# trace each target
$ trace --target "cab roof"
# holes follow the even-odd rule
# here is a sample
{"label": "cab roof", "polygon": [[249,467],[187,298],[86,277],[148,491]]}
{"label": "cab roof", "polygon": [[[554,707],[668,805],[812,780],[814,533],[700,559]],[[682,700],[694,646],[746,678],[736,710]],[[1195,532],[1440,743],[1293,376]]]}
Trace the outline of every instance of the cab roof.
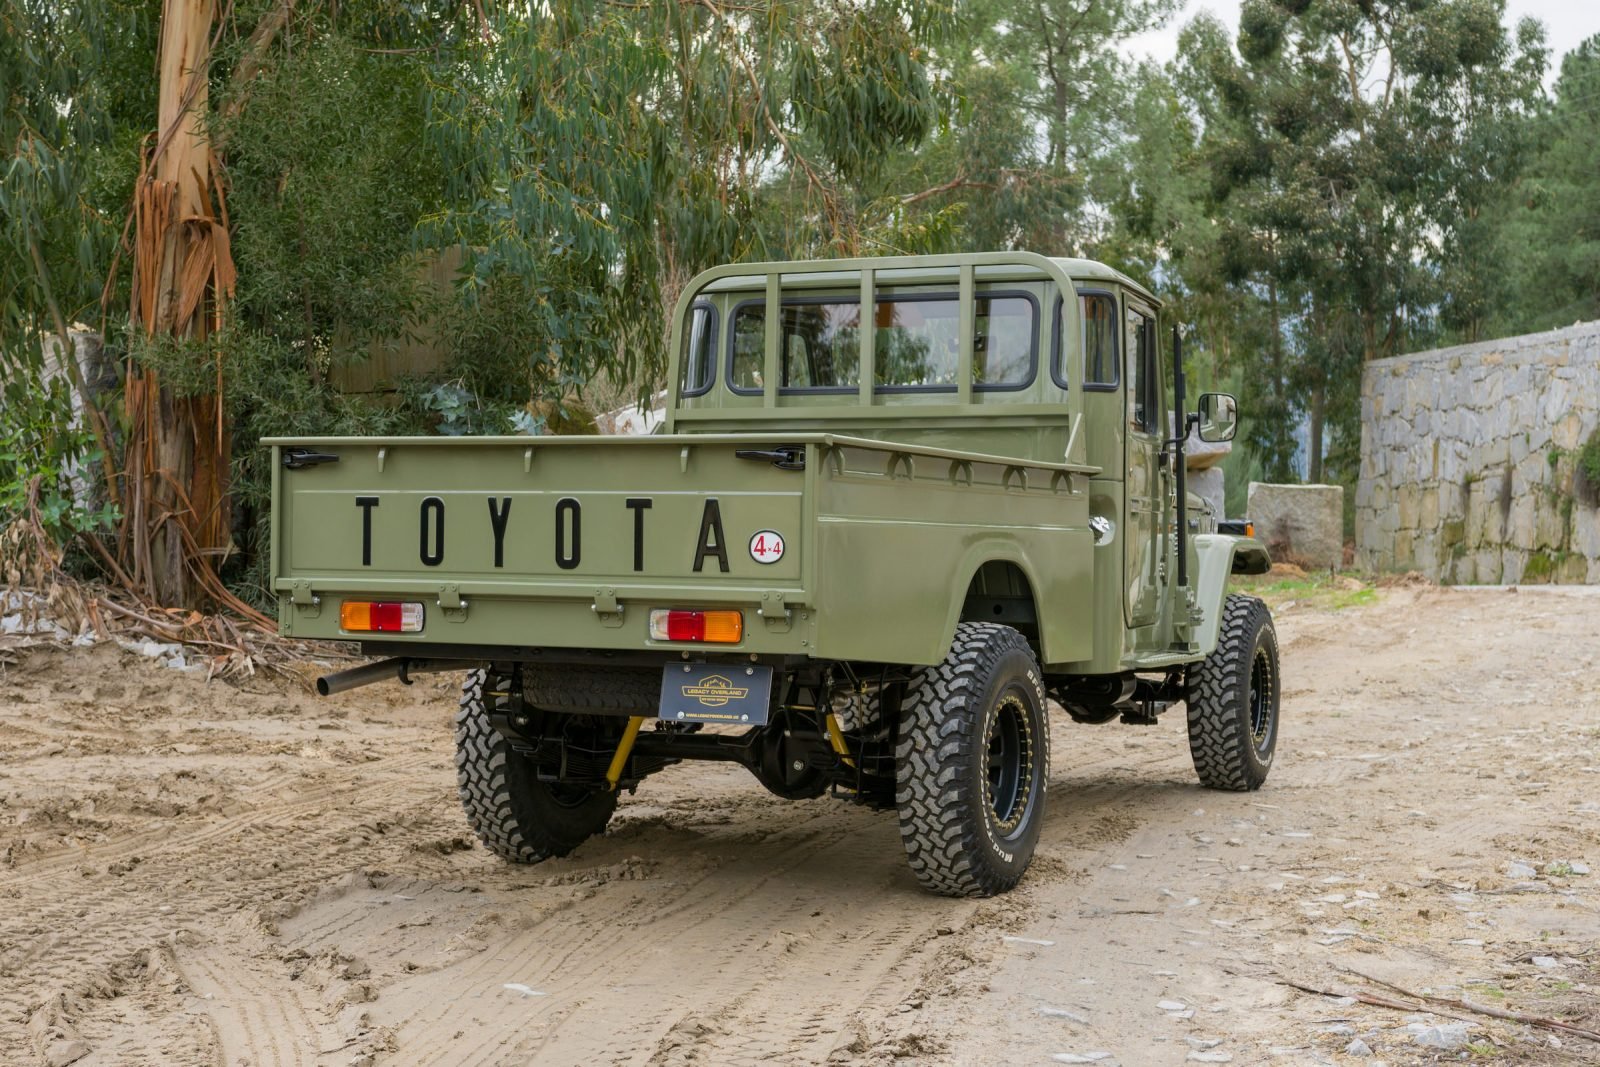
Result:
{"label": "cab roof", "polygon": [[[794,277],[784,274],[784,285],[812,288],[852,286],[859,277],[861,264],[869,260],[841,261],[840,270],[817,270],[832,260],[799,260],[782,263],[751,264],[750,274],[734,273],[739,268],[731,265],[716,271],[721,275],[699,286],[691,284],[691,290],[708,293],[744,290],[764,287],[768,270],[794,269]],[[930,270],[949,270],[952,261],[958,262],[967,256],[885,256],[870,259],[878,284],[912,284],[927,281]],[[1159,307],[1160,301],[1148,288],[1125,274],[1099,261],[1066,257],[1046,257],[1074,281],[1115,283],[1132,290]],[[1017,278],[1021,264],[999,264],[978,262],[973,272],[977,281]],[[970,254],[972,260],[992,260],[995,254]],[[939,261],[939,267],[932,266],[935,259]]]}

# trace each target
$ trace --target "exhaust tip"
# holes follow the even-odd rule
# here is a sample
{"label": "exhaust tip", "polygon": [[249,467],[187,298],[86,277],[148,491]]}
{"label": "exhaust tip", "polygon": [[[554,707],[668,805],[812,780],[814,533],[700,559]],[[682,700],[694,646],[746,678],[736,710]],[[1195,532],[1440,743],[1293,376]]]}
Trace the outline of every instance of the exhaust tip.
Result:
{"label": "exhaust tip", "polygon": [[331,695],[332,690],[329,684],[327,676],[317,678],[315,685],[316,690],[319,696],[326,697]]}

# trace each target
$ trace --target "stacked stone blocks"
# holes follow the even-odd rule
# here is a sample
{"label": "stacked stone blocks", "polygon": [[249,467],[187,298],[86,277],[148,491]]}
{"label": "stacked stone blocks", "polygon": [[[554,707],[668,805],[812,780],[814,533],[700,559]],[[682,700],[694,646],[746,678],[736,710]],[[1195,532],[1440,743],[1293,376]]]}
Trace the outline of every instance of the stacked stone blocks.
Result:
{"label": "stacked stone blocks", "polygon": [[1600,582],[1600,493],[1580,471],[1579,453],[1600,424],[1600,323],[1585,323],[1561,330],[1374,361],[1364,369],[1362,393],[1362,461],[1356,497],[1357,548],[1362,565],[1379,570],[1417,570],[1436,580],[1455,583]]}

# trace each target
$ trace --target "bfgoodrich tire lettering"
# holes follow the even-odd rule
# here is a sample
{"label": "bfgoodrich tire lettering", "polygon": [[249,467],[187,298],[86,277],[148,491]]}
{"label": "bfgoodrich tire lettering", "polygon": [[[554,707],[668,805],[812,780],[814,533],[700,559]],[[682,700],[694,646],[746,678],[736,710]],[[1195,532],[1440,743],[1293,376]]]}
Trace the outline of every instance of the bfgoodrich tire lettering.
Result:
{"label": "bfgoodrich tire lettering", "polygon": [[456,758],[459,792],[467,820],[486,847],[504,859],[518,863],[535,863],[550,857],[566,855],[586,839],[603,831],[616,807],[616,794],[601,790],[588,790],[539,781],[529,760],[511,747],[489,721],[485,700],[486,671],[476,670],[467,674],[456,720]]}
{"label": "bfgoodrich tire lettering", "polygon": [[1223,610],[1217,647],[1206,659],[1189,667],[1186,677],[1187,719],[1191,753],[1200,782],[1208,788],[1243,792],[1260,788],[1270,771],[1278,738],[1281,689],[1278,646],[1269,608],[1259,599],[1239,594],[1228,595]]}
{"label": "bfgoodrich tire lettering", "polygon": [[912,869],[925,888],[947,896],[986,896],[1012,889],[1029,865],[1042,827],[1048,776],[1048,721],[1040,671],[1026,639],[1012,627],[986,623],[959,624],[949,654],[941,664],[917,670],[902,703],[899,741],[896,752],[897,782],[896,798],[902,839]]}

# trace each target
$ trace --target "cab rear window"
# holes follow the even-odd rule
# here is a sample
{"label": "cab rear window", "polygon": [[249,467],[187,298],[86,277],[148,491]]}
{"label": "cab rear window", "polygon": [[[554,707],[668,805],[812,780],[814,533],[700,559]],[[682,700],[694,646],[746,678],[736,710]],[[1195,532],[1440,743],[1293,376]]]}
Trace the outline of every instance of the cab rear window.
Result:
{"label": "cab rear window", "polygon": [[[955,391],[959,360],[959,298],[953,293],[885,295],[874,302],[875,391]],[[856,298],[794,298],[784,302],[780,330],[780,392],[855,392],[859,387],[860,313]],[[1037,363],[1038,315],[1036,302],[1029,293],[980,293],[974,306],[973,385],[976,390],[1021,389],[1032,383]],[[765,302],[756,299],[735,307],[730,332],[730,384],[736,393],[761,392],[765,338]]]}

